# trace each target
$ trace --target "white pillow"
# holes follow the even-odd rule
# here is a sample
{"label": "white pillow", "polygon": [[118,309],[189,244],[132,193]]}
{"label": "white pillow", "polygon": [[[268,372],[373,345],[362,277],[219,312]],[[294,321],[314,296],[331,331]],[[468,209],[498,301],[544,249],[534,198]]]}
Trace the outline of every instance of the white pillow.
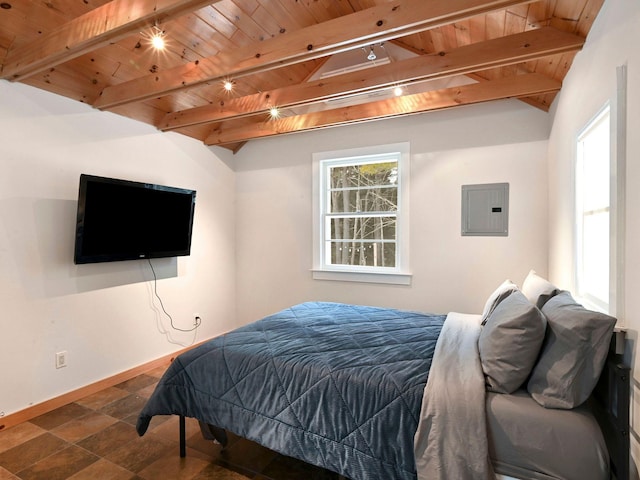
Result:
{"label": "white pillow", "polygon": [[521,291],[532,304],[541,309],[548,300],[561,291],[558,288],[547,280],[537,274],[534,269],[530,271],[524,281]]}

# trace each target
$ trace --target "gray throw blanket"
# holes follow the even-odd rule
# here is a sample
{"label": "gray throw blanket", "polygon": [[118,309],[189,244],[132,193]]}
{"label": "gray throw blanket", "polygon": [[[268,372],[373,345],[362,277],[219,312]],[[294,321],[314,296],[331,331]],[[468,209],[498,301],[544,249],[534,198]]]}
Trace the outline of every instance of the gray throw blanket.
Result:
{"label": "gray throw blanket", "polygon": [[425,388],[418,428],[414,440],[414,449],[418,480],[478,480],[495,478],[489,458],[485,406],[485,383],[478,350],[478,339],[481,328],[479,315],[449,313],[436,346],[433,362]]}

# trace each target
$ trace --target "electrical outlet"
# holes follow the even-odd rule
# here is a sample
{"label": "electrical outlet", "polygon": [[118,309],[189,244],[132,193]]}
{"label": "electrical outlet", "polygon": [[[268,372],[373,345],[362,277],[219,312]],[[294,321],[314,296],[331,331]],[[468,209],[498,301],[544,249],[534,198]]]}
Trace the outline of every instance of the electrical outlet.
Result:
{"label": "electrical outlet", "polygon": [[62,352],[57,352],[55,355],[55,364],[57,369],[59,369],[67,366],[67,352],[65,351],[60,351]]}

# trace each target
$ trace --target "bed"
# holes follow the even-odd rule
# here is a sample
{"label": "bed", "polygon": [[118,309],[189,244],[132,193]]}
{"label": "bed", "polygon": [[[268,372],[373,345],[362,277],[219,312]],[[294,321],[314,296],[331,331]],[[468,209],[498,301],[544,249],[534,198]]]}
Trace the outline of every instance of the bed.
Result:
{"label": "bed", "polygon": [[[275,451],[333,471],[353,480],[393,479],[404,480],[450,478],[493,478],[497,475],[523,479],[560,479],[603,480],[615,473],[617,479],[627,479],[624,437],[628,419],[624,418],[625,405],[614,404],[608,399],[627,400],[623,393],[625,369],[613,353],[604,369],[607,377],[587,400],[572,408],[548,408],[535,401],[523,382],[511,393],[499,393],[500,386],[486,387],[496,380],[486,374],[479,353],[485,331],[516,290],[505,296],[503,285],[488,299],[483,315],[436,314],[326,302],[304,302],[209,341],[176,357],[139,415],[137,433],[144,435],[154,415],[179,415],[184,429],[184,416],[199,419],[204,431],[223,441],[225,430],[254,441]],[[542,363],[544,350],[559,343],[546,324],[534,362]],[[613,326],[601,339],[609,347]],[[184,430],[181,436],[181,452],[184,456]],[[531,383],[535,370],[526,374]],[[576,443],[575,438],[591,439]]]}

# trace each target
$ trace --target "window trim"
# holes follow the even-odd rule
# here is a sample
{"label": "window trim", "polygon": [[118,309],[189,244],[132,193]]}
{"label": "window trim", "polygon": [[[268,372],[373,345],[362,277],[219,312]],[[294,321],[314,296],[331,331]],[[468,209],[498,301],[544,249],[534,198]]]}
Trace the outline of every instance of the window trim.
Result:
{"label": "window trim", "polygon": [[[411,274],[409,270],[409,205],[410,151],[408,142],[363,147],[351,149],[313,153],[312,170],[313,185],[312,189],[313,207],[312,221],[313,225],[313,262],[312,271],[313,279],[320,280],[330,280],[393,284],[400,285],[409,285],[411,281]],[[322,190],[326,181],[323,163],[328,160],[343,161],[347,163],[368,157],[383,156],[399,152],[398,161],[399,178],[398,191],[398,210],[396,214],[397,228],[396,237],[397,262],[396,267],[372,267],[327,265],[325,261],[324,234],[323,220],[321,210],[321,203],[325,198]]]}
{"label": "window trim", "polygon": [[605,302],[586,292],[581,291],[582,275],[583,227],[585,212],[582,206],[582,197],[584,190],[581,180],[583,165],[583,156],[581,157],[582,143],[590,131],[598,127],[606,116],[609,127],[609,163],[608,167],[609,173],[609,200],[607,210],[609,221],[609,247],[608,251],[609,273],[609,293],[611,291],[611,287],[615,282],[612,245],[615,240],[615,230],[613,222],[613,216],[615,208],[615,191],[612,191],[612,174],[614,161],[613,148],[613,137],[612,108],[608,101],[586,124],[577,134],[575,142],[575,163],[574,186],[575,190],[574,201],[575,234],[574,249],[575,258],[574,279],[574,289],[577,299],[588,308],[608,313],[614,309],[614,303],[612,303],[611,292]]}

